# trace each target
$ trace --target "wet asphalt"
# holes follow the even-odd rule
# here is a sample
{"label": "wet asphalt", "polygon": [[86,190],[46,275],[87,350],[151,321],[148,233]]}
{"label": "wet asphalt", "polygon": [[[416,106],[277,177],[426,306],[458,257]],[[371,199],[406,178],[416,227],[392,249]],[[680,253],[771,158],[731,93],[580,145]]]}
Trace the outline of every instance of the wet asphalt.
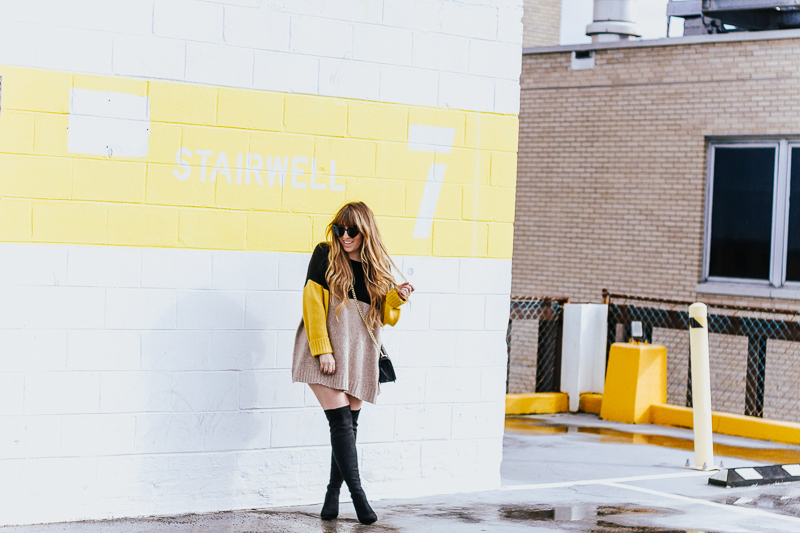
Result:
{"label": "wet asphalt", "polygon": [[[727,489],[707,485],[709,474],[685,468],[686,461],[693,459],[691,431],[650,425],[626,425],[602,421],[592,414],[566,414],[507,418],[501,490],[410,499],[372,501],[380,521],[367,527],[358,523],[351,505],[343,500],[340,518],[331,522],[319,520],[319,505],[190,515],[0,528],[0,533],[226,533],[285,532],[309,533],[382,532],[507,532],[676,533],[760,533],[800,531],[800,483],[794,483]],[[800,447],[715,435],[715,458],[729,467],[800,463]]]}

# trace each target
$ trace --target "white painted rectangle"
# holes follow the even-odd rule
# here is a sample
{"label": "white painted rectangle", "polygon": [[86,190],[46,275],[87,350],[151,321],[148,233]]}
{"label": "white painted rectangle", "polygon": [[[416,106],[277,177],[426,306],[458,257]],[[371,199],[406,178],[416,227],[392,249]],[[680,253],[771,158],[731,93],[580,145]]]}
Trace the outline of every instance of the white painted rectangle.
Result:
{"label": "white painted rectangle", "polygon": [[108,156],[131,157],[145,157],[149,150],[150,121],[148,97],[116,92],[86,90],[72,88],[70,95],[70,115],[68,128],[67,145],[68,152]]}
{"label": "white painted rectangle", "polygon": [[73,88],[71,91],[70,114],[110,118],[134,120],[149,120],[149,102],[148,97],[125,93],[89,90]]}

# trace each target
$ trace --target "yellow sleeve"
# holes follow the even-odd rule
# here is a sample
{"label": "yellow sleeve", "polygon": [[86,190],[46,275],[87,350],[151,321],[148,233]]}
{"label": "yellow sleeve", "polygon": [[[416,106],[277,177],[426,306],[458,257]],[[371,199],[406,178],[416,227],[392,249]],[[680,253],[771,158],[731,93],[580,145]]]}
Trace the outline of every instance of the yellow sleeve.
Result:
{"label": "yellow sleeve", "polygon": [[324,288],[312,280],[308,280],[303,291],[303,319],[311,353],[314,357],[326,353],[332,353],[332,349],[327,329],[327,314],[329,302],[329,291]]}
{"label": "yellow sleeve", "polygon": [[406,300],[401,299],[394,288],[385,296],[383,315],[383,324],[393,326],[398,322],[401,313],[400,306],[406,302]]}

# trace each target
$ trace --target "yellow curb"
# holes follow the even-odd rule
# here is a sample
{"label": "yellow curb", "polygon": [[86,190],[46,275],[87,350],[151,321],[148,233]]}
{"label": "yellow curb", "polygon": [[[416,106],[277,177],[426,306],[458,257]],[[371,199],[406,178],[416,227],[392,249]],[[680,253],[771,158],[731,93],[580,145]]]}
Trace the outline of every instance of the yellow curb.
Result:
{"label": "yellow curb", "polygon": [[[742,415],[718,412],[712,412],[712,432],[719,434],[791,444],[800,444],[800,424],[791,422],[777,421]],[[651,409],[652,423],[659,425],[688,428],[693,429],[693,412],[691,408],[666,404],[652,404]]]}
{"label": "yellow curb", "polygon": [[600,414],[603,398],[603,394],[597,393],[583,393],[580,395],[579,406],[579,411],[587,413]]}
{"label": "yellow curb", "polygon": [[568,394],[561,392],[549,392],[547,393],[532,393],[510,394],[506,394],[506,415],[539,414],[548,414],[564,412],[568,412]]}

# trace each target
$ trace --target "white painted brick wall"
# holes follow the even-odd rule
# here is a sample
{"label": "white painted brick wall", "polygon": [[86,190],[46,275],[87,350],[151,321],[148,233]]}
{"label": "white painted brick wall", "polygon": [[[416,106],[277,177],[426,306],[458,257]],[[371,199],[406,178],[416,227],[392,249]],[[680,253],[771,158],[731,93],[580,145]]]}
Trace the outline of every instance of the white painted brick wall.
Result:
{"label": "white painted brick wall", "polygon": [[36,66],[44,68],[93,73],[110,73],[112,68],[113,34],[91,30],[76,29],[67,27],[47,27],[37,31],[36,48]]}
{"label": "white painted brick wall", "polygon": [[[55,330],[9,329],[0,329],[0,345],[3,349],[0,353],[0,371],[57,371],[66,369],[67,341],[67,332]],[[0,297],[0,310],[10,313],[18,307],[19,303],[12,300]],[[0,324],[8,328],[25,327],[17,325],[13,322],[0,318]]]}
{"label": "white painted brick wall", "polygon": [[[71,249],[67,257],[66,284],[75,286],[90,287],[106,287],[110,286],[123,287],[138,287],[142,285],[142,250],[135,248],[111,248],[107,250],[95,247],[76,247]],[[103,266],[102,270],[96,267],[100,261]],[[154,250],[148,252],[153,253],[158,252]]]}
{"label": "white painted brick wall", "polygon": [[[0,480],[0,499],[5,503],[0,525],[320,502],[330,458],[327,422],[308,387],[291,383],[290,370],[308,254],[291,254],[131,249],[108,247],[0,244],[0,298]],[[120,2],[33,0],[7,3],[0,24],[0,64],[192,82],[514,114],[518,113],[521,52],[521,0],[386,0],[382,2],[297,0],[124,0]],[[377,405],[364,408],[359,437],[363,477],[371,495],[396,497],[492,488],[499,485],[510,261],[407,257],[398,262],[418,289],[396,328],[387,328],[384,340],[397,365],[400,382],[384,386]]]}
{"label": "white painted brick wall", "polygon": [[262,50],[270,50],[281,51],[288,50],[289,46],[291,17],[287,14],[259,11],[247,7],[227,6],[224,12],[224,39],[227,44]]}
{"label": "white painted brick wall", "polygon": [[185,77],[187,81],[213,85],[220,85],[249,88],[253,83],[254,51],[250,49],[205,43],[186,42],[186,60]]}
{"label": "white painted brick wall", "polygon": [[18,415],[23,413],[24,397],[24,379],[22,373],[2,373],[0,376],[0,416],[5,415]]}
{"label": "white painted brick wall", "polygon": [[354,59],[372,62],[379,64],[384,63],[399,65],[411,65],[413,48],[412,41],[412,32],[408,30],[375,25],[357,24],[354,27],[354,36],[353,55]]}
{"label": "white painted brick wall", "polygon": [[147,77],[162,79],[180,80],[185,79],[186,49],[186,42],[178,40],[151,36],[121,35],[114,35],[113,52],[113,73],[122,76]]}
{"label": "white painted brick wall", "polygon": [[413,43],[412,66],[448,72],[467,72],[470,58],[470,39],[456,36],[431,33],[425,33],[419,32],[414,34]]}
{"label": "white painted brick wall", "polygon": [[105,291],[99,288],[71,287],[31,287],[29,291],[30,301],[30,316],[27,324],[34,328],[63,328],[90,329],[102,328],[104,324]]}
{"label": "white painted brick wall", "polygon": [[319,64],[319,58],[312,56],[306,56],[282,52],[255,51],[254,63],[253,88],[258,89],[276,91],[285,91],[293,93],[319,94],[318,74]]}
{"label": "white painted brick wall", "polygon": [[85,372],[31,372],[25,376],[24,408],[25,414],[63,414],[86,413],[98,413],[100,402],[100,374]]}
{"label": "white painted brick wall", "polygon": [[328,95],[369,100],[379,100],[380,95],[381,65],[356,61],[322,58],[320,62],[319,71],[319,84],[320,92]]}
{"label": "white painted brick wall", "polygon": [[141,350],[140,333],[135,331],[96,329],[89,330],[73,330],[68,332],[67,353],[67,369],[72,370],[138,370],[141,365]]}
{"label": "white painted brick wall", "polygon": [[[13,257],[18,268],[7,271],[17,286],[0,285],[0,475],[9,480],[22,479],[14,491],[1,493],[14,512],[0,516],[3,524],[268,506],[320,501],[326,479],[330,453],[327,422],[308,386],[291,383],[291,353],[301,313],[301,292],[309,255],[212,251],[136,250],[102,247],[0,244],[2,257]],[[386,328],[384,338],[401,380],[383,386],[377,405],[366,405],[360,421],[359,443],[365,484],[373,497],[418,495],[498,487],[503,425],[509,262],[477,259],[398,257],[398,264],[418,289],[396,328]],[[67,301],[81,311],[82,318],[61,317]],[[44,515],[33,502],[57,500]],[[388,455],[397,459],[387,469],[384,459]],[[35,300],[37,317],[26,311]]]}
{"label": "white painted brick wall", "polygon": [[448,73],[441,73],[439,83],[439,101],[445,107],[457,109],[468,109],[474,101],[486,106],[493,106],[495,98],[495,84],[487,78],[462,74]]}
{"label": "white painted brick wall", "polygon": [[204,370],[208,368],[211,348],[211,331],[161,330],[153,330],[143,331],[142,338],[141,366],[143,370],[165,370],[172,371],[195,370]]}
{"label": "white painted brick wall", "polygon": [[173,38],[190,41],[197,41],[221,43],[223,35],[224,6],[217,4],[193,0],[156,0],[153,13],[153,32],[156,36]]}
{"label": "white painted brick wall", "polygon": [[337,58],[347,58],[352,57],[353,35],[353,25],[347,22],[330,20],[314,17],[293,16],[291,26],[291,39],[289,51],[305,55],[313,55]]}
{"label": "white painted brick wall", "polygon": [[[522,0],[465,2],[446,0],[340,0],[336,2],[268,0],[209,1],[201,0],[123,0],[112,2],[97,0],[34,0],[6,3],[0,25],[0,63],[63,70],[194,82],[207,84],[315,94],[513,114],[518,113],[522,31]],[[447,73],[471,74],[469,78],[457,78]],[[459,80],[468,81],[473,90],[466,90]],[[352,61],[319,61],[326,58]]]}

